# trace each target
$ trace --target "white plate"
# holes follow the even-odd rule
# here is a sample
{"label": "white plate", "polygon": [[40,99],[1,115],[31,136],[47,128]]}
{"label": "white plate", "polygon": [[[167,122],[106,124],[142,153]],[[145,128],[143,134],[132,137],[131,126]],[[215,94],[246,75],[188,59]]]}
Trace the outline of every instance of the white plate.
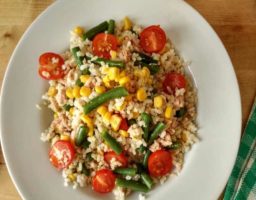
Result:
{"label": "white plate", "polygon": [[[215,200],[224,188],[236,157],[239,142],[241,125],[241,110],[239,90],[234,71],[228,55],[220,40],[212,29],[207,23],[196,11],[181,0],[132,0],[126,1],[108,0],[73,0],[58,1],[48,8],[28,29],[17,46],[9,63],[3,84],[1,110],[1,129],[3,150],[9,172],[19,192],[24,199],[46,199],[50,200],[63,199],[102,199],[102,195],[95,194],[89,189],[76,191],[71,188],[64,187],[61,175],[49,163],[47,154],[48,146],[40,141],[40,133],[50,124],[45,111],[38,111],[35,106],[40,101],[42,93],[45,91],[47,83],[38,77],[37,71],[38,67],[38,58],[40,54],[47,51],[62,52],[69,46],[69,31],[78,24],[90,27],[110,18],[120,20],[127,15],[131,17],[134,22],[144,25],[159,24],[163,27],[181,54],[187,61],[191,61],[190,69],[194,77],[198,90],[198,114],[199,134],[202,141],[193,146],[192,150],[187,154],[184,167],[179,176],[150,192],[148,199],[203,200]],[[112,195],[103,199],[113,199]],[[135,194],[129,199],[136,199]]]}

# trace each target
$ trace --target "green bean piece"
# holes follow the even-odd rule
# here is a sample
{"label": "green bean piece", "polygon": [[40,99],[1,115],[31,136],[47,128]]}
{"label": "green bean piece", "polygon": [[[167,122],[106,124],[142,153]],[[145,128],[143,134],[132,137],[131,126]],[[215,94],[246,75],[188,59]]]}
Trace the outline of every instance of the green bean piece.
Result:
{"label": "green bean piece", "polygon": [[81,146],[85,140],[86,138],[86,136],[88,132],[88,128],[84,126],[80,126],[76,135],[75,136],[75,143],[77,146]]}
{"label": "green bean piece", "polygon": [[181,143],[179,142],[174,142],[174,143],[167,147],[167,149],[172,150],[176,150],[180,148],[181,147]]}
{"label": "green bean piece", "polygon": [[138,171],[136,172],[140,174],[145,172],[146,171],[147,171],[141,163],[136,163],[137,170]]}
{"label": "green bean piece", "polygon": [[109,145],[112,150],[119,155],[122,151],[122,149],[121,145],[117,142],[115,138],[113,137],[106,131],[106,130],[102,132],[101,135],[101,136],[105,142]]}
{"label": "green bean piece", "polygon": [[148,163],[148,159],[151,153],[151,151],[149,150],[147,150],[144,156],[143,161],[143,165],[145,169],[147,169]]}
{"label": "green bean piece", "polygon": [[92,28],[83,34],[83,40],[90,39],[88,40],[92,40],[96,34],[97,35],[99,33],[106,31],[108,28],[108,23],[109,22],[105,21],[96,26]]}
{"label": "green bean piece", "polygon": [[143,131],[144,132],[143,137],[145,141],[148,141],[149,132],[149,128],[152,121],[152,120],[151,116],[147,113],[143,112],[141,115],[141,117],[145,125],[145,126],[142,127]]}
{"label": "green bean piece", "polygon": [[78,46],[73,48],[72,47],[71,51],[74,57],[76,62],[79,67],[82,65],[83,65],[83,63],[84,57],[80,56],[77,55],[77,53],[81,51],[79,47]]}
{"label": "green bean piece", "polygon": [[92,152],[90,152],[86,154],[86,160],[91,161],[93,160],[92,156]]}
{"label": "green bean piece", "polygon": [[144,62],[148,64],[153,63],[157,64],[158,62],[158,61],[153,59],[152,57],[140,52],[136,52],[138,53],[140,57],[142,62]]}
{"label": "green bean piece", "polygon": [[145,185],[137,181],[131,180],[127,180],[119,178],[117,178],[116,181],[116,185],[120,187],[131,189],[131,190],[136,191],[145,192],[145,193],[149,191],[148,187]]}
{"label": "green bean piece", "polygon": [[137,168],[118,168],[114,170],[115,173],[123,175],[135,176],[137,172]]}
{"label": "green bean piece", "polygon": [[83,108],[85,114],[91,113],[90,112],[106,102],[112,99],[119,98],[125,96],[127,96],[129,94],[127,90],[123,87],[119,87],[112,89],[94,98],[87,103]]}
{"label": "green bean piece", "polygon": [[124,62],[123,61],[113,60],[109,60],[102,58],[97,58],[97,59],[90,61],[93,63],[101,65],[102,63],[106,64],[110,67],[124,68],[125,66]]}
{"label": "green bean piece", "polygon": [[114,34],[115,30],[115,21],[112,19],[110,19],[108,25],[108,34]]}
{"label": "green bean piece", "polygon": [[130,126],[137,123],[136,120],[137,119],[131,119],[129,120],[128,121],[128,125]]}
{"label": "green bean piece", "polygon": [[147,149],[145,146],[141,145],[138,149],[137,147],[137,151],[140,153],[144,153]]}
{"label": "green bean piece", "polygon": [[149,141],[150,144],[154,142],[154,141],[164,129],[165,128],[165,124],[161,122],[159,122],[156,126],[151,135]]}
{"label": "green bean piece", "polygon": [[87,139],[82,143],[81,147],[85,149],[87,149],[89,147],[90,143]]}
{"label": "green bean piece", "polygon": [[68,104],[65,104],[63,107],[63,108],[65,111],[69,111],[70,110],[72,106]]}
{"label": "green bean piece", "polygon": [[90,174],[90,170],[84,165],[86,164],[83,164],[82,173],[87,176],[91,175]]}
{"label": "green bean piece", "polygon": [[144,66],[148,68],[150,71],[151,75],[153,75],[157,73],[158,73],[158,72],[160,69],[159,65],[156,63],[147,63],[142,61],[138,61],[138,60],[134,62],[135,67],[136,66],[139,66],[144,67]]}
{"label": "green bean piece", "polygon": [[186,113],[187,112],[187,108],[185,107],[184,107],[180,108],[180,109],[176,111],[175,116],[175,117],[179,118],[183,117]]}
{"label": "green bean piece", "polygon": [[147,174],[146,173],[142,173],[141,176],[142,182],[149,188],[147,189],[151,189],[154,183],[153,184],[153,179]]}
{"label": "green bean piece", "polygon": [[81,70],[81,75],[90,75],[90,72],[88,68],[84,68],[86,69]]}
{"label": "green bean piece", "polygon": [[78,78],[75,83],[77,86],[81,87],[85,84],[81,82],[80,78]]}

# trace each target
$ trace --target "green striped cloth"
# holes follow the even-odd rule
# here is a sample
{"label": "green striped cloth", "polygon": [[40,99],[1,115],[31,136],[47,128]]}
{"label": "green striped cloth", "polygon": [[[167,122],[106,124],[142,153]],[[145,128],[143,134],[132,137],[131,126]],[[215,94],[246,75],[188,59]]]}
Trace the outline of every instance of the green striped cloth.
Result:
{"label": "green striped cloth", "polygon": [[233,169],[227,185],[224,197],[224,200],[256,200],[256,98],[247,124],[243,135],[239,149],[238,155]]}

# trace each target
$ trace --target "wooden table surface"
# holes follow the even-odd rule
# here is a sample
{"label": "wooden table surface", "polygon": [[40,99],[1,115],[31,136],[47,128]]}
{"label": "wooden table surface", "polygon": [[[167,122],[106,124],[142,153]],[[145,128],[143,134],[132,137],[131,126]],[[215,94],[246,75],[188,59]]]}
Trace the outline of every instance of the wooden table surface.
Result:
{"label": "wooden table surface", "polygon": [[[225,45],[233,63],[238,80],[240,88],[242,104],[242,112],[243,116],[242,121],[244,127],[250,111],[256,92],[256,0],[188,0],[186,1],[201,13],[213,27]],[[3,77],[7,66],[8,61],[16,45],[23,33],[35,18],[49,5],[54,1],[50,0],[0,0],[0,84],[2,84]],[[21,199],[14,186],[8,174],[1,150],[0,153],[0,200],[14,200]]]}

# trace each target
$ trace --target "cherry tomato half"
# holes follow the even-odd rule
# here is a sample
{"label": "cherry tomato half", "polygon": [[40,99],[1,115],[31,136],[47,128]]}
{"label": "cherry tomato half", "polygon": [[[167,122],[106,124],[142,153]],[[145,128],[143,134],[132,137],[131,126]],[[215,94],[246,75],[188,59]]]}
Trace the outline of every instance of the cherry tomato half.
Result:
{"label": "cherry tomato half", "polygon": [[38,71],[40,76],[45,79],[48,80],[54,80],[62,78],[64,75],[64,71],[62,70],[62,66],[64,63],[64,62],[63,58],[59,55],[55,53],[50,52],[46,52],[39,57],[39,65],[40,63],[39,71]]}
{"label": "cherry tomato half", "polygon": [[50,162],[51,162],[53,166],[60,170],[61,169],[66,168],[73,160],[75,156],[75,152],[74,148],[70,142],[68,141],[60,140],[55,143],[54,144],[50,150],[49,155]]}
{"label": "cherry tomato half", "polygon": [[187,87],[186,86],[186,80],[184,76],[184,75],[178,73],[172,72],[171,73],[167,73],[165,76],[165,78],[163,82],[163,88],[164,92],[168,93],[171,94],[169,93],[175,92],[175,89],[179,89]]}
{"label": "cherry tomato half", "polygon": [[107,193],[112,191],[115,185],[115,180],[116,178],[112,171],[108,169],[102,169],[97,171],[95,176],[93,177],[92,182],[93,190],[100,193]]}
{"label": "cherry tomato half", "polygon": [[93,49],[93,53],[97,56],[102,57],[108,59],[110,58],[110,51],[113,50],[117,50],[117,47],[118,43],[117,38],[113,35],[112,34],[100,33],[95,36],[92,43]]}
{"label": "cherry tomato half", "polygon": [[150,53],[157,52],[161,51],[164,47],[166,43],[166,35],[163,29],[160,28],[160,26],[153,25],[146,28],[141,32],[140,37],[140,44],[144,51]]}
{"label": "cherry tomato half", "polygon": [[150,175],[156,177],[163,176],[169,173],[172,169],[173,168],[172,159],[170,152],[163,150],[158,150],[154,152],[149,156],[148,163],[148,168]]}
{"label": "cherry tomato half", "polygon": [[127,131],[129,127],[126,119],[124,118],[123,117],[119,128],[121,130]]}
{"label": "cherry tomato half", "polygon": [[122,153],[119,155],[114,152],[115,151],[111,151],[106,153],[105,152],[104,159],[109,165],[111,161],[113,158],[114,158],[123,165],[122,166],[122,167],[126,167],[128,164],[128,160],[126,156],[125,157],[124,153]]}

